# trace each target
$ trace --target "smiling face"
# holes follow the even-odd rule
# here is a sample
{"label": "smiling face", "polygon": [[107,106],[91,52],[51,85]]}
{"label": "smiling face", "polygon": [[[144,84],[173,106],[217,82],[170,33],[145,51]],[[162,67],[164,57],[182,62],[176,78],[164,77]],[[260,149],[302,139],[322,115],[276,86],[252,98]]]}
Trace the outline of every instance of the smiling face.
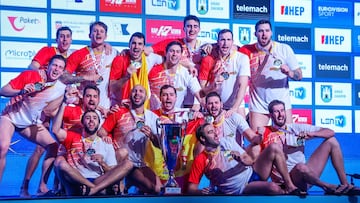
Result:
{"label": "smiling face", "polygon": [[140,85],[137,85],[132,89],[130,98],[132,106],[132,108],[138,108],[144,105],[146,98],[146,91],[144,87]]}
{"label": "smiling face", "polygon": [[180,45],[176,44],[170,46],[167,51],[166,54],[166,59],[167,63],[169,66],[173,66],[178,64],[181,58],[182,53],[182,49]]}
{"label": "smiling face", "polygon": [[279,127],[284,127],[286,123],[286,113],[285,108],[283,104],[277,104],[272,107],[272,113],[270,113],[270,116],[273,122],[273,124]]}
{"label": "smiling face", "polygon": [[185,25],[184,26],[185,37],[187,41],[189,41],[196,40],[200,31],[200,26],[199,22],[196,21],[191,19],[191,20],[186,21]]}
{"label": "smiling face", "polygon": [[47,69],[47,81],[50,82],[57,80],[63,73],[65,68],[65,61],[57,58],[54,58],[50,63]]}
{"label": "smiling face", "polygon": [[141,60],[141,55],[145,46],[144,38],[141,38],[134,36],[129,43],[130,55],[131,59],[134,60],[138,61]]}

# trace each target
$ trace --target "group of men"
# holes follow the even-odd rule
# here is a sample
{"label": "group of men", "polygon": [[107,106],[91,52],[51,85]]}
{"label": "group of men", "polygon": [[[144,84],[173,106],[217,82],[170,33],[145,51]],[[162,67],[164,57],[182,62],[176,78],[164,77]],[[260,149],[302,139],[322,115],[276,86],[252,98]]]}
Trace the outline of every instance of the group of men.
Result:
{"label": "group of men", "polygon": [[[67,195],[93,195],[102,193],[113,194],[124,191],[124,187],[136,186],[142,194],[159,194],[169,175],[162,147],[163,139],[159,129],[159,123],[179,123],[186,122],[188,127],[184,136],[174,173],[183,193],[198,194],[210,194],[214,192],[226,194],[281,194],[302,195],[313,185],[320,186],[327,194],[359,194],[359,189],[347,182],[341,150],[332,130],[308,125],[292,124],[291,106],[288,89],[288,79],[300,80],[302,75],[293,51],[288,45],[272,41],[271,23],[267,20],[259,20],[254,27],[257,43],[240,47],[234,45],[232,30],[224,29],[219,32],[217,43],[211,44],[197,40],[200,29],[200,20],[194,15],[184,17],[184,38],[164,40],[149,47],[145,46],[145,36],[139,32],[134,33],[129,40],[129,49],[119,53],[106,43],[107,25],[99,21],[92,23],[89,31],[90,45],[76,51],[70,50],[72,31],[66,27],[59,28],[56,35],[57,47],[45,47],[38,52],[28,69],[0,89],[0,96],[12,97],[0,116],[0,128],[4,130],[0,140],[0,181],[4,171],[6,156],[13,134],[16,131],[38,145],[28,162],[20,195],[24,197],[30,196],[28,190],[29,182],[42,154],[46,151],[46,156],[42,165],[42,173],[37,195],[55,195],[47,186],[47,181],[53,165],[57,180]],[[323,182],[319,178],[330,156],[340,181],[339,186]],[[325,139],[306,163],[304,155],[304,140],[320,136]],[[245,96],[248,90],[250,96],[249,107],[249,124],[245,118]],[[198,188],[203,173],[210,181],[210,187]],[[51,128],[52,137],[49,126],[49,120],[53,120]],[[274,123],[268,127],[270,117]],[[267,182],[270,176],[273,182]]]}

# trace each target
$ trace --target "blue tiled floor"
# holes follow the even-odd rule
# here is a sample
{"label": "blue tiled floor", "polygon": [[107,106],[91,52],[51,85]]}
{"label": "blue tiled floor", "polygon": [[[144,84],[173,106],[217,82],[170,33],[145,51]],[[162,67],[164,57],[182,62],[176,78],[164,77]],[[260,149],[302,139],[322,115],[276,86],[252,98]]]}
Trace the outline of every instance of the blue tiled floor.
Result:
{"label": "blue tiled floor", "polygon": [[[7,158],[7,164],[3,178],[2,182],[0,184],[0,196],[16,196],[19,194],[19,190],[24,174],[25,167],[30,154],[35,146],[17,135],[13,136],[13,141],[20,139],[20,142],[11,147],[18,152],[28,154],[25,156],[23,156],[9,152]],[[347,173],[360,173],[360,159],[357,152],[353,146],[345,143],[347,141],[340,143],[342,144],[345,158],[345,168]],[[335,184],[338,184],[338,182],[336,174],[332,167],[328,164],[323,173],[321,179],[322,179]],[[35,173],[30,183],[30,193],[34,195],[36,191],[38,185],[40,172],[40,168],[38,168]],[[315,146],[316,146],[320,143],[317,141],[312,141],[307,144],[307,154],[311,152]],[[310,190],[310,194],[322,194],[321,189],[314,187]],[[203,179],[201,186],[208,186],[208,180]],[[355,180],[355,185],[360,185],[360,180]],[[50,188],[52,187],[52,175],[49,182]]]}

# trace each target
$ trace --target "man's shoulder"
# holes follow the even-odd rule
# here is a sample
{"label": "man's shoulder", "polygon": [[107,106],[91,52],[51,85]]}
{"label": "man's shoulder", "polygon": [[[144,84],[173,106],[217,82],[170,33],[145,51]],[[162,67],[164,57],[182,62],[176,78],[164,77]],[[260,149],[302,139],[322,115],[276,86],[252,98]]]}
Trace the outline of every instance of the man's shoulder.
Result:
{"label": "man's shoulder", "polygon": [[84,47],[74,51],[70,56],[74,57],[75,56],[80,56],[85,55],[90,53],[89,50],[88,46],[86,46]]}
{"label": "man's shoulder", "polygon": [[81,134],[78,132],[73,131],[69,130],[68,132],[67,130],[66,140],[70,140],[69,141],[71,140],[73,142],[81,139]]}
{"label": "man's shoulder", "polygon": [[43,52],[51,52],[51,51],[55,52],[56,48],[57,47],[49,46],[43,46],[38,52],[38,53]]}
{"label": "man's shoulder", "polygon": [[128,108],[122,107],[120,107],[119,110],[114,113],[110,114],[110,116],[114,116],[117,117],[122,116],[122,115],[130,112]]}
{"label": "man's shoulder", "polygon": [[118,55],[113,59],[116,60],[114,59],[121,60],[127,59],[125,60],[130,60],[130,53],[129,52],[125,52],[125,54]]}
{"label": "man's shoulder", "polygon": [[152,111],[147,109],[146,110],[145,108],[144,113],[150,116],[158,118],[158,115]]}
{"label": "man's shoulder", "polygon": [[26,70],[22,72],[21,72],[19,76],[20,77],[28,77],[32,79],[37,80],[39,77],[40,79],[40,74],[38,70]]}

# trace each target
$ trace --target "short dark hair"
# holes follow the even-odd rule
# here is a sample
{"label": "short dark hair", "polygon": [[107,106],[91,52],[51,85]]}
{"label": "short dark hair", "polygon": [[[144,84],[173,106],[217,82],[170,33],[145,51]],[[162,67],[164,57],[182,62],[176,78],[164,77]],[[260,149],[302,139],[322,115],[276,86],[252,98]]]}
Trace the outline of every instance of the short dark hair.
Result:
{"label": "short dark hair", "polygon": [[183,23],[184,28],[186,23],[186,22],[190,20],[193,20],[197,22],[197,24],[198,22],[200,27],[200,21],[198,17],[194,15],[188,15],[184,18]]}
{"label": "short dark hair", "polygon": [[265,19],[261,19],[263,20],[259,20],[255,25],[255,32],[257,32],[259,25],[264,24],[269,24],[271,30],[272,30],[272,26],[270,21]]}
{"label": "short dark hair", "polygon": [[205,143],[199,138],[204,137],[205,137],[205,127],[211,124],[209,123],[205,123],[201,125],[196,129],[196,137],[199,142],[204,145]]}
{"label": "short dark hair", "polygon": [[207,94],[205,98],[205,102],[207,103],[209,98],[212,97],[217,97],[221,100],[219,101],[222,101],[220,95],[216,92],[211,92]]}
{"label": "short dark hair", "polygon": [[85,95],[85,93],[88,89],[92,89],[96,91],[97,92],[99,97],[100,97],[100,89],[94,84],[87,84],[83,90],[83,95]]}
{"label": "short dark hair", "polygon": [[[52,64],[55,59],[58,59],[64,61],[64,62],[66,66],[66,58],[63,56],[59,54],[55,55],[49,60],[49,65]],[[64,68],[65,70],[65,65]]]}
{"label": "short dark hair", "polygon": [[81,124],[83,124],[86,113],[87,114],[91,112],[95,113],[96,114],[98,118],[98,122],[100,123],[100,118],[98,113],[94,110],[86,110],[83,114],[81,118]]}
{"label": "short dark hair", "polygon": [[139,32],[136,32],[132,34],[130,38],[129,43],[131,42],[134,37],[136,37],[144,40],[144,45],[145,43],[145,35],[143,33]]}
{"label": "short dark hair", "polygon": [[106,33],[107,33],[108,27],[104,22],[100,21],[94,21],[96,22],[92,22],[90,25],[89,29],[89,33],[91,33],[94,26],[97,25],[98,25],[104,28]]}
{"label": "short dark hair", "polygon": [[56,39],[58,39],[61,31],[69,31],[72,36],[72,31],[69,27],[65,26],[58,28],[56,32]]}
{"label": "short dark hair", "polygon": [[175,40],[173,41],[171,41],[166,47],[166,52],[168,52],[168,50],[169,50],[171,46],[176,45],[180,46],[181,50],[181,54],[183,52],[183,48],[181,43],[179,41]]}
{"label": "short dark hair", "polygon": [[100,123],[100,117],[98,113],[94,110],[86,110],[81,117],[81,124],[85,125],[84,124],[85,115],[91,112],[95,113],[97,115],[99,123]]}
{"label": "short dark hair", "polygon": [[285,103],[282,101],[278,100],[274,100],[270,102],[268,106],[268,109],[269,113],[273,113],[273,107],[276,105],[282,104],[285,108]]}
{"label": "short dark hair", "polygon": [[232,38],[233,40],[233,32],[229,29],[223,29],[219,31],[218,34],[218,40],[220,36],[221,35],[225,33],[229,33],[227,32],[231,33]]}
{"label": "short dark hair", "polygon": [[171,85],[166,84],[164,85],[160,88],[160,97],[162,94],[163,90],[168,89],[170,88],[174,90],[174,91],[177,96],[177,92],[175,87]]}

